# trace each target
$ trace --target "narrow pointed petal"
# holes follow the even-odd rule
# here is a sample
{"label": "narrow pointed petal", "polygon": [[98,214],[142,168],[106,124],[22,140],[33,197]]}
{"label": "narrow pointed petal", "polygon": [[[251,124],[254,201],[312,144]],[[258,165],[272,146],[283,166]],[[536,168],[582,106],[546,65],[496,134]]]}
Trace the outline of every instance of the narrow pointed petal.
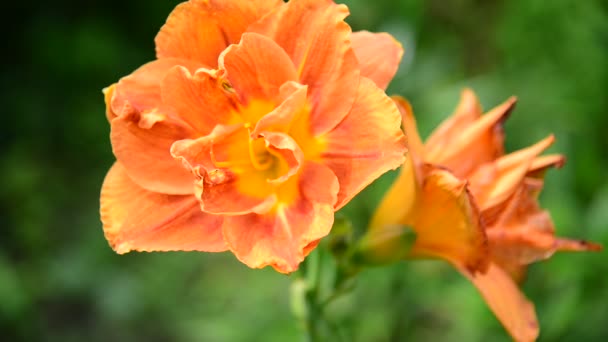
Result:
{"label": "narrow pointed petal", "polygon": [[235,99],[221,87],[220,81],[210,74],[208,70],[202,69],[192,75],[186,68],[177,66],[171,69],[162,81],[161,90],[164,107],[196,131],[198,135],[208,135],[217,124],[228,124],[237,120]]}
{"label": "narrow pointed petal", "polygon": [[486,164],[478,168],[469,178],[471,189],[481,210],[483,211],[503,203],[513,194],[523,181],[536,157],[551,145],[555,139],[552,135],[531,146],[504,156],[491,163]]}
{"label": "narrow pointed petal", "polygon": [[105,236],[112,247],[116,252],[121,254],[131,251],[172,251],[176,250],[217,252],[227,250],[221,231],[221,217],[201,213],[198,202],[194,196],[177,196],[161,194],[148,191],[141,188],[130,179],[121,165],[117,162],[110,170],[107,175],[102,188],[100,210]]}
{"label": "narrow pointed petal", "polygon": [[284,50],[271,39],[256,33],[244,33],[239,44],[230,46],[222,54],[220,58],[220,67],[227,72],[226,78],[239,96],[243,103],[248,103],[255,99],[273,100],[278,102],[281,87],[285,82],[297,80],[297,72],[293,63]]}
{"label": "narrow pointed petal", "polygon": [[323,137],[326,143],[325,151],[321,155],[322,161],[334,171],[340,183],[340,188],[336,209],[341,208],[355,195],[377,178],[388,170],[395,169],[403,163],[406,150],[405,143],[405,137],[400,127],[400,114],[394,102],[379,88],[369,79],[362,78],[356,100],[351,110],[341,123]]}
{"label": "narrow pointed petal", "polygon": [[526,265],[536,261],[547,259],[558,251],[595,251],[600,250],[601,246],[587,241],[562,239],[556,238],[553,223],[549,214],[539,206],[537,197],[542,187],[542,180],[533,178],[527,178],[509,200],[503,210],[499,219],[489,227],[486,231],[492,252],[495,258],[506,263],[516,263],[522,265]]}
{"label": "narrow pointed petal", "polygon": [[465,276],[475,285],[490,308],[501,323],[513,338],[515,341],[534,341],[538,337],[539,331],[539,326],[534,306],[521,291],[511,277],[503,270],[493,263],[491,263],[486,273],[479,273],[472,274],[462,267],[458,267],[461,273]]}
{"label": "narrow pointed petal", "polygon": [[417,125],[411,104],[405,99],[399,96],[393,96],[392,99],[396,104],[402,116],[402,124],[408,143],[408,151],[417,163],[420,163],[424,157],[424,147],[417,129]]}
{"label": "narrow pointed petal", "polygon": [[314,106],[311,114],[312,130],[315,135],[323,134],[337,125],[349,111],[355,99],[360,76],[357,60],[350,44],[351,28],[342,20],[349,14],[346,6],[323,0],[294,0],[265,17],[250,27],[248,31],[260,33],[273,39],[290,57],[297,70],[299,82],[309,86],[309,97]]}
{"label": "narrow pointed petal", "polygon": [[[299,264],[318,242],[317,241],[328,234],[333,223],[333,203],[335,202],[338,189],[338,182],[332,171],[320,164],[309,162],[304,165],[297,179],[297,198],[288,205],[278,205],[276,209],[264,215],[252,214],[237,216],[226,217],[223,228],[224,236],[231,249],[238,259],[252,268],[260,268],[270,265],[280,272],[287,273],[295,271]],[[315,189],[325,189],[319,192]]]}
{"label": "narrow pointed petal", "polygon": [[[456,176],[465,178],[478,167],[486,163],[494,160],[504,154],[504,134],[502,126],[504,121],[513,109],[515,104],[516,98],[511,98],[481,117],[467,125],[459,125],[455,124],[451,127],[461,129],[457,134],[451,134],[440,140],[435,144],[428,142],[426,145],[426,161],[446,167],[456,174]],[[467,116],[463,115],[459,118],[464,118]]]}
{"label": "narrow pointed petal", "polygon": [[415,209],[411,211],[403,224],[415,230],[417,238],[412,251],[412,257],[438,257],[454,263],[465,265],[467,269],[473,272],[485,269],[488,255],[487,242],[479,217],[479,213],[471,196],[466,187],[466,181],[462,181],[453,176],[450,172],[429,166]]}
{"label": "narrow pointed petal", "polygon": [[443,121],[432,133],[427,140],[426,143],[431,146],[437,146],[446,145],[445,141],[450,141],[461,134],[464,129],[465,129],[475,122],[482,115],[483,111],[478,99],[473,91],[469,87],[462,90],[460,97],[460,101],[456,109],[449,118]]}
{"label": "narrow pointed petal", "polygon": [[[112,120],[110,135],[114,154],[129,176],[138,185],[150,191],[168,194],[192,194],[194,190],[193,184],[194,179],[188,170],[182,167],[181,163],[175,160],[170,153],[170,148],[175,141],[192,137],[194,133],[191,129],[180,122],[167,117],[163,114],[152,112],[143,114],[140,120],[135,120],[130,116],[118,117]],[[150,127],[142,127],[143,124]]]}
{"label": "narrow pointed petal", "polygon": [[251,24],[274,9],[282,5],[282,1],[278,0],[191,0],[177,6],[169,16],[166,23],[155,38],[157,58],[161,59],[172,57],[198,61],[209,68],[216,68],[218,64],[218,58],[221,52],[231,44],[235,44],[239,42],[241,36]]}
{"label": "narrow pointed petal", "polygon": [[386,89],[398,70],[399,64],[403,55],[403,49],[400,43],[387,33],[373,33],[366,31],[354,32],[351,36],[352,47],[359,63],[359,67],[361,71],[361,75],[374,81],[379,88]]}

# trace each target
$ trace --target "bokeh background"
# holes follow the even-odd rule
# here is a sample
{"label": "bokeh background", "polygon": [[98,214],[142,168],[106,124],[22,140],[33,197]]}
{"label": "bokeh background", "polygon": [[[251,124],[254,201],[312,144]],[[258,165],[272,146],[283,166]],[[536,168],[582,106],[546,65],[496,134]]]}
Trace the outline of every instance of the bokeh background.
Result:
{"label": "bokeh background", "polygon": [[[292,278],[269,270],[250,270],[229,254],[171,253],[115,255],[105,242],[98,216],[98,194],[105,173],[113,161],[101,89],[155,57],[153,38],[177,1],[122,0],[58,1],[47,2],[11,1],[5,5],[1,84],[1,126],[0,334],[3,341],[298,341],[301,329],[290,313],[289,288]],[[560,235],[590,239],[608,245],[608,2],[597,0],[514,0],[504,1],[466,0],[345,0],[352,13],[348,20],[354,30],[390,31],[407,49],[400,71],[387,92],[404,95],[412,101],[424,136],[454,109],[462,87],[473,87],[487,110],[513,94],[520,98],[516,109],[506,125],[508,151],[521,148],[553,132],[559,138],[551,151],[565,153],[569,159],[564,169],[549,171],[541,203],[551,211]],[[328,314],[348,341],[509,341],[508,336],[469,283],[441,261],[401,263],[363,272],[353,293],[336,302]],[[541,324],[541,341],[608,341],[608,257],[605,253],[560,255],[531,267],[523,289],[536,304]],[[361,229],[396,173],[389,173],[370,187],[342,211]]]}

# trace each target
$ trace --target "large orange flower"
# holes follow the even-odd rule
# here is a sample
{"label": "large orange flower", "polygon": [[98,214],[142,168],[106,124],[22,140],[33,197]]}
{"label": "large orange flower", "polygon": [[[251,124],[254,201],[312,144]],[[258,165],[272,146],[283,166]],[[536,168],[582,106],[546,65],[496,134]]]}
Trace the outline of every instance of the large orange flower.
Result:
{"label": "large orange flower", "polygon": [[[117,161],[106,177],[101,194],[101,216],[106,237],[116,252],[181,250],[218,251],[231,250],[241,261],[252,267],[272,266],[280,272],[291,272],[329,231],[333,222],[333,213],[378,176],[402,163],[405,147],[398,109],[383,91],[394,74],[402,54],[401,46],[387,34],[353,33],[343,20],[348,14],[347,7],[325,0],[295,0],[285,3],[279,0],[191,0],[176,7],[156,37],[157,58],[104,90],[113,148]],[[383,60],[377,59],[372,50],[384,52]]]}
{"label": "large orange flower", "polygon": [[410,153],[396,182],[381,204],[372,221],[371,233],[399,224],[411,227],[417,234],[417,240],[411,252],[411,257],[437,257],[447,260],[473,282],[497,317],[513,337],[519,341],[530,341],[537,337],[539,330],[534,307],[517,286],[528,264],[549,257],[558,250],[580,251],[601,249],[597,244],[556,238],[550,215],[539,207],[537,197],[542,187],[544,171],[551,166],[561,166],[565,159],[560,155],[538,156],[555,140],[551,136],[528,148],[504,156],[502,123],[513,108],[516,99],[512,98],[484,115],[473,91],[465,90],[458,108],[423,144],[419,138],[414,117],[410,106],[404,99],[395,98],[404,117],[403,124],[409,140]]}

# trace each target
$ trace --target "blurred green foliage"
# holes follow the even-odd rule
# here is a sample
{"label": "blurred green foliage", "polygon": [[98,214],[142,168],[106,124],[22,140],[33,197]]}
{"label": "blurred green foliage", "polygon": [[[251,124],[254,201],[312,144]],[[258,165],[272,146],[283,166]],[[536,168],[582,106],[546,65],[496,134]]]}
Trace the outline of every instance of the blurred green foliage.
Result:
{"label": "blurred green foliage", "polygon": [[[115,255],[105,242],[98,216],[98,194],[105,173],[113,162],[101,89],[155,57],[152,39],[177,1],[59,0],[50,3],[10,2],[5,13],[6,28],[0,91],[3,107],[0,163],[2,228],[0,235],[0,332],[4,341],[298,341],[300,328],[289,312],[290,278],[268,269],[251,271],[229,254],[169,253]],[[487,109],[516,94],[519,104],[506,125],[508,150],[520,149],[552,132],[559,138],[552,151],[565,153],[570,160],[562,170],[549,172],[541,203],[551,210],[560,235],[590,239],[608,245],[608,114],[608,2],[599,0],[521,0],[499,1],[465,0],[345,0],[352,13],[348,20],[354,30],[389,31],[403,43],[406,53],[400,71],[387,92],[407,96],[413,104],[424,136],[454,109],[463,86],[474,88]],[[329,316],[350,341],[508,341],[506,334],[469,283],[443,262],[400,263],[363,272],[354,292],[331,305]],[[541,324],[541,341],[608,341],[608,261],[605,253],[560,255],[530,268],[524,290],[536,304]],[[395,175],[394,171],[372,185],[342,211],[361,229]]]}

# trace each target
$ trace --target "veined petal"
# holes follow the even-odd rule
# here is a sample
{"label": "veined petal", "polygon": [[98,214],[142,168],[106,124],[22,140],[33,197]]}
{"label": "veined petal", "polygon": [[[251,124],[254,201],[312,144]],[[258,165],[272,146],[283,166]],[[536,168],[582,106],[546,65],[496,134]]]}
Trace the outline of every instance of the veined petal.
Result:
{"label": "veined petal", "polygon": [[253,100],[279,100],[280,88],[285,82],[297,80],[297,72],[292,61],[282,48],[269,38],[257,33],[244,33],[239,44],[228,47],[222,54],[220,58],[220,68],[226,70],[226,78],[239,96],[242,102],[247,104]]}
{"label": "veined petal", "polygon": [[252,268],[260,268],[270,265],[280,272],[287,273],[295,271],[299,264],[317,243],[320,239],[328,234],[333,223],[333,203],[335,202],[338,189],[338,182],[331,170],[320,164],[308,162],[303,165],[302,170],[297,176],[297,199],[288,205],[279,205],[272,211],[264,215],[252,214],[237,216],[226,217],[223,228],[224,236],[231,249],[238,259]]}
{"label": "veined petal", "polygon": [[235,99],[221,87],[220,82],[207,70],[201,69],[192,75],[185,67],[173,67],[163,79],[161,88],[164,107],[168,109],[195,130],[200,135],[205,135],[210,133],[216,125],[233,123],[237,121],[236,114],[237,107]]}
{"label": "veined petal", "polygon": [[348,7],[325,0],[293,0],[252,25],[248,31],[260,33],[273,39],[290,56],[297,71],[299,82],[309,86],[309,97],[312,104],[311,122],[313,135],[325,133],[337,125],[349,111],[354,101],[358,87],[360,74],[357,60],[350,44],[351,29],[343,20],[348,14]]}
{"label": "veined petal", "polygon": [[359,67],[361,71],[361,75],[374,81],[379,88],[386,89],[388,85],[395,75],[398,69],[403,53],[402,45],[388,33],[372,33],[368,31],[353,32],[350,37],[353,50],[359,63]]}
{"label": "veined petal", "polygon": [[341,208],[355,195],[379,176],[391,169],[395,169],[403,163],[406,150],[405,143],[405,137],[400,128],[400,115],[396,106],[390,98],[368,78],[362,78],[356,100],[347,116],[332,130],[322,137],[325,142],[325,149],[321,154],[322,161],[334,171],[340,183],[340,188],[336,209]]}
{"label": "veined petal", "polygon": [[221,217],[206,214],[201,212],[196,198],[191,195],[181,196],[167,195],[148,191],[141,188],[131,180],[120,163],[116,163],[110,170],[107,175],[102,188],[100,210],[105,235],[112,248],[118,253],[122,254],[133,250],[138,251],[172,251],[176,250],[218,252],[228,249],[222,237],[221,226],[222,221]]}
{"label": "veined petal", "polygon": [[470,280],[475,285],[490,308],[498,319],[513,338],[515,341],[534,341],[538,337],[539,331],[539,326],[534,306],[525,296],[511,277],[503,270],[492,262],[485,273],[480,272],[472,274],[461,266],[457,266],[460,272]]}
{"label": "veined petal", "polygon": [[125,171],[134,182],[147,190],[167,194],[192,194],[194,190],[194,179],[188,170],[172,157],[170,153],[170,148],[175,141],[192,137],[194,133],[190,127],[184,126],[181,122],[170,118],[161,113],[151,112],[142,114],[138,120],[131,116],[124,116],[113,119],[111,125],[111,138],[114,155],[124,167]]}
{"label": "veined petal", "polygon": [[479,166],[485,163],[490,162],[503,155],[504,151],[504,133],[501,125],[514,107],[516,99],[513,97],[483,116],[467,125],[463,124],[474,114],[463,114],[467,111],[461,111],[461,116],[456,118],[452,124],[453,129],[461,129],[460,131],[447,135],[435,144],[429,142],[425,146],[425,161],[446,167],[452,171],[458,177],[465,178]]}
{"label": "veined petal", "polygon": [[155,38],[157,58],[161,59],[172,57],[194,60],[210,68],[216,68],[218,64],[218,58],[221,52],[231,44],[238,43],[241,36],[251,24],[282,4],[281,0],[191,0],[177,6],[169,16],[166,23]]}
{"label": "veined petal", "polygon": [[412,251],[412,257],[438,257],[454,263],[465,265],[471,272],[485,269],[488,255],[487,242],[479,217],[479,213],[471,196],[466,187],[466,181],[462,181],[453,176],[449,171],[438,169],[429,165],[425,175],[422,188],[415,207],[403,223],[415,230],[417,238]]}
{"label": "veined petal", "polygon": [[172,58],[168,58],[161,60],[156,60],[148,63],[142,66],[129,75],[120,79],[113,90],[110,104],[113,115],[109,115],[111,119],[116,116],[128,115],[134,113],[153,110],[161,108],[161,82],[169,70],[177,65],[182,66],[191,71],[195,70],[202,65],[194,61]]}
{"label": "veined petal", "polygon": [[483,211],[501,204],[510,197],[521,183],[528,172],[535,158],[553,143],[554,138],[552,135],[531,146],[504,156],[491,163],[488,163],[478,168],[469,178],[471,190],[479,207]]}

